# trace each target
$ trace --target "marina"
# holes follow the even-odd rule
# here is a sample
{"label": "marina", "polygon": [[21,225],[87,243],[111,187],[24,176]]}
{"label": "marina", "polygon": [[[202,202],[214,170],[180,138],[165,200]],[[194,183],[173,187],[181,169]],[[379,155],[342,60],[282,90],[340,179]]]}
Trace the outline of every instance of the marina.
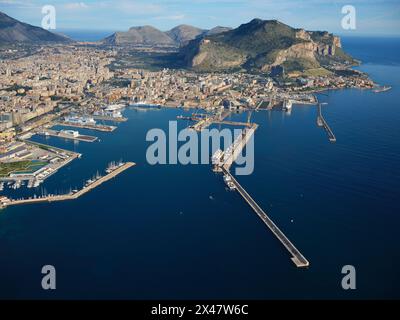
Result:
{"label": "marina", "polygon": [[[33,159],[16,162],[23,165],[18,165],[17,170],[15,166],[5,175],[0,178],[0,182],[4,182],[8,188],[18,189],[22,186],[26,186],[28,188],[36,188],[48,178],[58,172],[58,170],[67,165],[73,160],[81,157],[81,154],[36,142],[28,140],[22,140],[21,143],[25,145],[29,153],[28,153],[30,157],[36,157]],[[0,189],[4,189],[4,183]]]}
{"label": "marina", "polygon": [[132,162],[125,163],[120,163],[112,167],[112,169],[108,168],[108,172],[106,176],[101,176],[97,175],[94,179],[89,179],[81,190],[71,190],[69,194],[57,195],[50,194],[45,196],[35,197],[23,199],[18,199],[14,200],[7,197],[0,197],[0,208],[2,209],[11,206],[30,204],[45,202],[51,202],[71,200],[77,199],[85,194],[90,191],[120,174],[136,164]]}

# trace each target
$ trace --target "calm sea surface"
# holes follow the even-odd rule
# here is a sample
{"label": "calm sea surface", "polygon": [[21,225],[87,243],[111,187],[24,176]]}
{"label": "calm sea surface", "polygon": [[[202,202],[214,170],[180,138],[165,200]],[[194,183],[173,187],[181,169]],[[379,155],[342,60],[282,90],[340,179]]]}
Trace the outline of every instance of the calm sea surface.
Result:
{"label": "calm sea surface", "polygon": [[[344,38],[345,49],[364,62],[361,69],[369,73],[376,82],[393,86],[392,91],[376,94],[369,91],[351,90],[329,92],[319,98],[329,103],[322,111],[337,138],[337,144],[329,143],[325,130],[316,127],[316,107],[295,107],[290,115],[278,111],[254,113],[253,120],[260,125],[255,137],[255,170],[253,175],[237,177],[242,184],[311,263],[310,269],[296,269],[284,248],[237,193],[226,191],[221,176],[215,175],[207,165],[179,165],[149,166],[146,161],[146,132],[152,128],[168,129],[168,121],[185,112],[173,109],[143,112],[131,109],[124,112],[130,121],[120,124],[113,134],[80,130],[86,134],[97,135],[101,141],[94,143],[75,143],[56,138],[33,137],[34,140],[82,153],[82,159],[76,160],[48,179],[39,190],[5,190],[6,194],[17,197],[45,190],[52,193],[79,186],[98,171],[103,171],[108,162],[120,159],[137,162],[136,166],[75,201],[8,208],[0,214],[0,298],[165,298],[301,298],[400,298],[400,204],[400,141],[399,137],[400,109],[400,39]],[[41,290],[41,267],[48,264],[55,265],[57,272],[57,290],[50,292]],[[341,290],[341,270],[344,265],[354,265],[357,272],[357,291]],[[233,120],[246,120],[244,114],[231,116]],[[178,125],[183,128],[188,124],[182,120]]]}

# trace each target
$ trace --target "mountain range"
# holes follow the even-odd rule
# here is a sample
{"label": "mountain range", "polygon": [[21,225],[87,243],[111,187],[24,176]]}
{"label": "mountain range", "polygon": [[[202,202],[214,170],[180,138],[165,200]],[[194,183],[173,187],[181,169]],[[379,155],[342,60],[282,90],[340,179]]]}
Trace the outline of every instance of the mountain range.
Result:
{"label": "mountain range", "polygon": [[4,13],[0,12],[0,43],[5,43],[26,42],[30,43],[45,42],[67,42],[72,40],[64,36],[52,33],[42,28],[33,26],[19,21],[10,17]]}
{"label": "mountain range", "polygon": [[157,29],[151,26],[144,26],[132,27],[126,32],[117,32],[106,38],[102,41],[104,44],[115,45],[135,45],[158,46],[177,46],[181,47],[187,45],[192,40],[208,35],[216,34],[230,30],[230,28],[224,27],[216,27],[210,30],[201,29],[188,25],[180,25],[168,31],[164,32]]}
{"label": "mountain range", "polygon": [[[206,30],[187,25],[180,25],[166,32],[161,31],[151,26],[132,27],[126,32],[117,32],[102,40],[100,44],[114,45],[145,46],[161,46],[180,47],[179,53],[175,58],[185,62],[186,67],[199,71],[229,71],[242,70],[268,72],[277,67],[287,72],[314,70],[320,70],[337,63],[350,65],[357,62],[343,51],[340,38],[325,31],[307,31],[303,29],[296,29],[276,20],[268,20],[254,19],[234,29],[219,26],[210,30]],[[37,43],[45,42],[52,43],[73,41],[68,38],[28,24],[20,22],[0,12],[0,43],[12,43],[16,42]]]}

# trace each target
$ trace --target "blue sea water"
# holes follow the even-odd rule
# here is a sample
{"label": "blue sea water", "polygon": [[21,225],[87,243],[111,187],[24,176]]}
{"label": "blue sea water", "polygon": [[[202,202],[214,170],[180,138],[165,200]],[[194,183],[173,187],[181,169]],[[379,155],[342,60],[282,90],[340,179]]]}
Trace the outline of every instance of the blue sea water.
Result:
{"label": "blue sea water", "polygon": [[[146,134],[150,128],[168,129],[168,121],[185,112],[173,109],[143,112],[130,109],[124,113],[130,120],[120,124],[114,133],[102,133],[80,130],[83,134],[98,135],[101,141],[94,143],[75,143],[55,138],[34,137],[34,140],[83,153],[82,159],[76,160],[46,181],[43,187],[50,192],[79,186],[99,170],[103,170],[109,161],[122,159],[137,162],[136,166],[75,201],[8,208],[0,214],[0,298],[86,299],[91,298],[165,299],[186,298],[321,299],[400,298],[400,238],[399,231],[400,149],[399,128],[400,74],[399,39],[345,38],[343,42],[346,50],[364,62],[360,68],[381,84],[391,85],[394,89],[377,95],[370,91],[346,90],[328,92],[318,97],[329,105],[323,107],[324,116],[337,137],[337,144],[329,143],[325,130],[316,127],[316,107],[296,106],[290,115],[276,111],[255,113],[252,120],[260,125],[255,136],[255,170],[252,175],[238,177],[239,181],[311,263],[309,269],[296,269],[287,252],[238,194],[226,191],[221,176],[215,175],[208,165],[180,165],[150,166],[146,161]],[[41,267],[48,264],[55,265],[57,272],[57,290],[49,292],[41,289]],[[341,286],[343,265],[353,265],[357,272],[357,289],[345,291]],[[233,115],[232,120],[245,120],[246,114]],[[16,190],[15,197],[21,196],[24,191]],[[183,128],[188,124],[183,120],[178,125]]]}

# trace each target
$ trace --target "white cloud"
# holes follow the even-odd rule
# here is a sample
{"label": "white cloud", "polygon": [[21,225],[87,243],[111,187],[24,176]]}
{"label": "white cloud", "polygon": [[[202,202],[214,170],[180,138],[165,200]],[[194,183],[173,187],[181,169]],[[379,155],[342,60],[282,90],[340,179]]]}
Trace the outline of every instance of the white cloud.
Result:
{"label": "white cloud", "polygon": [[70,10],[74,10],[85,9],[89,7],[88,5],[83,2],[77,2],[73,3],[68,3],[64,4],[64,8]]}
{"label": "white cloud", "polygon": [[155,19],[162,20],[183,20],[185,17],[184,13],[179,15],[162,16],[155,17]]}

